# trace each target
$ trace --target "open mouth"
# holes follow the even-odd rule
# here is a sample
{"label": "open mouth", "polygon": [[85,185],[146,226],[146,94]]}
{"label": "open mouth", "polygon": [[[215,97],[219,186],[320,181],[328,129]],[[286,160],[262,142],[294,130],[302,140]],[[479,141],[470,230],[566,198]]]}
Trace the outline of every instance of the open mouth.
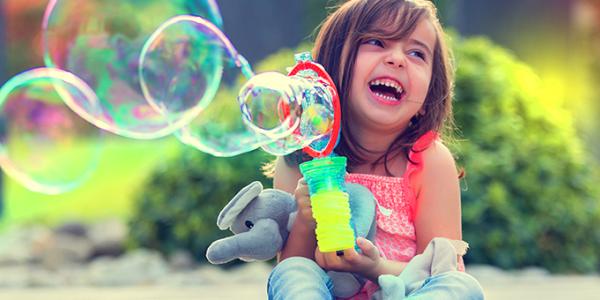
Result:
{"label": "open mouth", "polygon": [[372,92],[377,96],[385,100],[390,101],[399,101],[404,93],[403,87],[397,82],[393,80],[387,79],[377,79],[369,82],[369,87]]}

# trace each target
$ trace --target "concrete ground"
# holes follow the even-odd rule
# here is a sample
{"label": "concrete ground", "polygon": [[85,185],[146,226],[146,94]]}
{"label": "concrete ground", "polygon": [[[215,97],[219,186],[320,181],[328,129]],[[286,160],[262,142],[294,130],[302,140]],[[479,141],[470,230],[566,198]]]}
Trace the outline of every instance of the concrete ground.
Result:
{"label": "concrete ground", "polygon": [[[236,299],[245,299],[250,300],[266,299],[264,286],[257,284],[224,284],[218,285],[191,287],[152,287],[98,288],[46,288],[21,290],[17,289],[8,289],[0,290],[0,299],[5,300],[105,300],[157,300],[217,299],[221,300]],[[486,294],[486,299],[492,300],[499,299],[543,299],[547,300],[556,299],[582,300],[587,299],[600,299],[600,279],[596,277],[587,277],[577,276],[573,277],[561,276],[559,277],[550,277],[543,280],[537,279],[488,281],[480,280]]]}

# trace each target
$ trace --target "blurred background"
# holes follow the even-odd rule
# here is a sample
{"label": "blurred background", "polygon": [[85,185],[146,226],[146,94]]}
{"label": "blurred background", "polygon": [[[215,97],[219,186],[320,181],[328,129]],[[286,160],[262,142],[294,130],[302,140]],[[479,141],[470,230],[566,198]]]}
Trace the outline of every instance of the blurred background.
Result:
{"label": "blurred background", "polygon": [[[436,5],[454,52],[456,72],[455,116],[458,129],[451,147],[467,176],[462,180],[463,232],[471,247],[465,261],[484,277],[494,275],[494,283],[519,271],[541,277],[598,274],[600,268],[600,108],[600,0],[507,0],[503,1],[437,0]],[[51,196],[32,192],[3,173],[0,177],[0,287],[123,286],[164,282],[167,276],[173,285],[218,284],[238,267],[238,262],[207,272],[204,254],[211,241],[230,235],[216,228],[216,216],[233,195],[250,181],[259,180],[268,188],[272,182],[261,174],[261,167],[275,157],[256,151],[231,158],[216,158],[184,145],[173,137],[150,140],[135,140],[108,134],[104,137],[102,154],[90,178],[73,191]],[[317,27],[338,1],[320,0],[218,0],[224,31],[257,72],[275,70],[282,72],[293,63],[293,54],[310,48]],[[41,24],[47,0],[0,0],[0,86],[16,74],[44,64],[41,43]],[[24,274],[6,278],[2,269]],[[248,282],[252,276],[239,275],[235,281]],[[268,267],[255,269],[248,272],[268,272]]]}

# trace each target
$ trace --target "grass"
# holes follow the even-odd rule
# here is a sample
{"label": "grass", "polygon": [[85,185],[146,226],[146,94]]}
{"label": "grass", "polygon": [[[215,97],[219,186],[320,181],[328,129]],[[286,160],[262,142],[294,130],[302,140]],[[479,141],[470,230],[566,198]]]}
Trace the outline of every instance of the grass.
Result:
{"label": "grass", "polygon": [[89,179],[73,191],[57,195],[48,195],[36,193],[28,190],[17,182],[4,174],[3,179],[3,193],[4,211],[0,221],[0,230],[16,225],[35,223],[41,223],[53,225],[72,220],[91,222],[109,218],[127,219],[131,213],[136,193],[142,189],[146,179],[158,164],[164,163],[181,149],[182,145],[174,137],[147,141],[134,140],[111,136],[105,142],[98,166]]}

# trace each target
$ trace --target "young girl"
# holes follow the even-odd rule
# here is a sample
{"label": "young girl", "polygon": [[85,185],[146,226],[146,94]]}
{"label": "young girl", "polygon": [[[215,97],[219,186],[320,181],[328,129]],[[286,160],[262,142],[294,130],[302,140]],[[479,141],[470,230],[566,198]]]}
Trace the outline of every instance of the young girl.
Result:
{"label": "young girl", "polygon": [[[342,134],[335,152],[348,158],[348,173],[345,181],[362,184],[371,190],[377,201],[376,221],[377,229],[375,245],[363,238],[357,238],[362,254],[350,248],[342,253],[321,253],[317,247],[314,231],[316,224],[312,216],[307,186],[298,169],[298,163],[307,159],[297,153],[277,160],[275,164],[274,187],[295,194],[299,212],[286,243],[278,257],[279,264],[275,267],[269,279],[268,293],[270,299],[332,299],[332,284],[325,271],[330,270],[358,273],[370,280],[353,299],[368,299],[378,289],[377,280],[381,274],[399,275],[414,255],[421,253],[434,237],[444,237],[456,240],[461,240],[461,223],[459,178],[452,155],[439,139],[438,133],[451,124],[452,69],[441,26],[436,16],[436,8],[427,0],[350,0],[339,7],[322,25],[315,44],[314,57],[331,75],[339,91],[342,109]],[[432,278],[412,297],[425,296],[432,299],[442,299],[454,297],[481,299],[483,295],[479,283],[461,271],[443,278]]]}

